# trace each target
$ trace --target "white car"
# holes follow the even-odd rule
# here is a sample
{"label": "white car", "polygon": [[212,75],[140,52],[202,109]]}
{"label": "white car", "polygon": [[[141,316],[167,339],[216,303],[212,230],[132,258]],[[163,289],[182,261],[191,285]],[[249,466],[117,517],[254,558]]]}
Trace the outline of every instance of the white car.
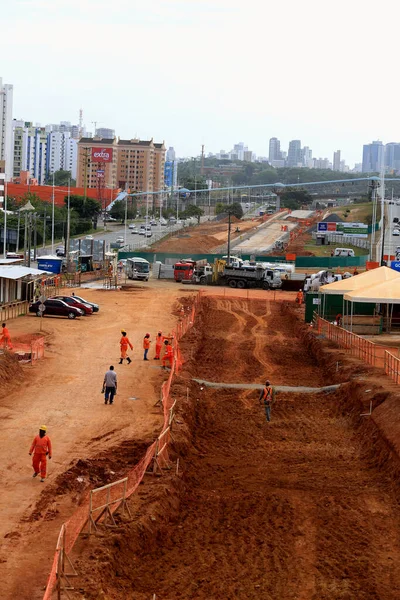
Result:
{"label": "white car", "polygon": [[136,225],[131,223],[128,227],[130,228],[128,229],[135,229],[136,227]]}
{"label": "white car", "polygon": [[139,235],[145,235],[147,233],[146,230],[141,228],[139,231]]}
{"label": "white car", "polygon": [[116,242],[117,243],[123,244],[124,242],[124,238],[122,236],[118,236],[120,237],[117,237]]}
{"label": "white car", "polygon": [[136,227],[131,229],[131,234],[138,234],[139,232],[139,231]]}
{"label": "white car", "polygon": [[92,240],[94,239],[93,236],[94,235],[87,235],[85,239],[88,240]]}
{"label": "white car", "polygon": [[150,225],[152,226],[156,226],[157,225],[157,221],[155,221],[154,219],[150,221]]}
{"label": "white car", "polygon": [[150,230],[151,231],[146,230],[145,233],[145,237],[147,238],[152,237],[152,231]]}
{"label": "white car", "polygon": [[392,235],[395,236],[400,236],[400,230],[398,229],[394,229]]}

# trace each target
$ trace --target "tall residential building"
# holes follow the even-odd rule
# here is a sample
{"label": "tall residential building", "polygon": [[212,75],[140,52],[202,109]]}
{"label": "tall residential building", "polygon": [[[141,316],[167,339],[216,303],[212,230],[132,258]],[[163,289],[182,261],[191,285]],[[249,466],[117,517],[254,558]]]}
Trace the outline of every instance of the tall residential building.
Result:
{"label": "tall residential building", "polygon": [[13,85],[9,84],[3,84],[1,77],[0,79],[0,156],[0,160],[5,162],[4,172],[6,181],[10,180],[12,176],[13,164],[13,134],[12,123],[13,119],[12,115],[13,105]]}
{"label": "tall residential building", "polygon": [[301,144],[301,140],[291,140],[289,143],[288,153],[287,160],[287,167],[295,167],[302,166]]}
{"label": "tall residential building", "polygon": [[400,171],[400,143],[389,143],[385,145],[385,158],[384,162],[386,171],[389,172],[395,172]]}
{"label": "tall residential building", "polygon": [[245,150],[243,154],[243,160],[247,162],[253,162],[254,160],[254,154],[252,151],[246,150]]}
{"label": "tall residential building", "polygon": [[76,179],[77,171],[78,149],[78,141],[72,137],[70,132],[61,132],[60,131],[48,133],[47,145],[46,173],[50,175],[59,170],[63,170],[70,171],[72,179]]}
{"label": "tall residential building", "polygon": [[342,151],[338,150],[333,154],[333,170],[336,171],[340,171],[341,169],[341,152]]}
{"label": "tall residential building", "polygon": [[95,132],[95,136],[98,137],[105,139],[114,139],[115,137],[115,130],[108,128],[96,128]]}
{"label": "tall residential building", "polygon": [[[58,124],[46,124],[46,133],[56,132],[65,133],[70,133],[71,137],[75,139],[80,139],[80,125],[73,125],[68,121],[62,121]],[[85,136],[87,132],[83,126],[82,131],[82,135]]]}
{"label": "tall residential building", "polygon": [[170,162],[174,162],[176,159],[176,154],[174,148],[175,147],[169,147],[166,153],[166,161]]}
{"label": "tall residential building", "polygon": [[152,192],[164,190],[164,175],[165,157],[166,149],[163,143],[154,143],[152,139],[148,141],[139,140],[135,138],[130,140],[118,140],[117,147],[118,160],[117,161],[117,182],[119,187],[126,188],[139,192],[145,191]]}
{"label": "tall residential building", "polygon": [[382,166],[382,162],[384,157],[384,147],[381,141],[374,141],[370,144],[364,145],[363,149],[362,172],[367,173],[376,172],[380,172]]}
{"label": "tall residential building", "polygon": [[47,143],[47,134],[44,127],[35,126],[30,122],[26,122],[14,120],[12,131],[13,148],[12,159],[12,177],[20,177],[21,171],[28,171],[31,178],[36,179],[39,185],[44,185],[46,177]]}
{"label": "tall residential building", "polygon": [[301,155],[302,165],[303,166],[307,168],[313,168],[313,162],[312,151],[309,147],[305,146],[301,151]]}
{"label": "tall residential building", "polygon": [[280,140],[275,137],[269,139],[269,156],[268,158],[271,165],[273,161],[278,161],[282,160],[282,154],[280,148]]}
{"label": "tall residential building", "polygon": [[89,188],[106,187],[117,188],[117,166],[118,158],[117,145],[115,139],[110,139],[83,137],[78,141],[77,182],[77,187]]}
{"label": "tall residential building", "polygon": [[321,169],[325,170],[332,169],[332,164],[329,160],[328,158],[321,158],[317,159],[313,159],[314,167],[316,169]]}

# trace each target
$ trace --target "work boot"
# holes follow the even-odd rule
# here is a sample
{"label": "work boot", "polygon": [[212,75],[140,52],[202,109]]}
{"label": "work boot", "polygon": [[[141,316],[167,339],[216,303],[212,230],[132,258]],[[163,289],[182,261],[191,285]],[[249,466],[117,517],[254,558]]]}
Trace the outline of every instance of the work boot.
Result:
{"label": "work boot", "polygon": [[104,403],[107,405],[108,403],[108,401],[106,399]]}
{"label": "work boot", "polygon": [[45,478],[41,478],[40,480],[41,482],[45,482]]}
{"label": "work boot", "polygon": [[38,476],[38,473],[34,473],[32,477],[34,478]]}
{"label": "work boot", "polygon": [[123,358],[120,358],[119,364],[123,364]]}
{"label": "work boot", "polygon": [[129,357],[127,359],[129,365],[131,362],[132,362],[130,358]]}

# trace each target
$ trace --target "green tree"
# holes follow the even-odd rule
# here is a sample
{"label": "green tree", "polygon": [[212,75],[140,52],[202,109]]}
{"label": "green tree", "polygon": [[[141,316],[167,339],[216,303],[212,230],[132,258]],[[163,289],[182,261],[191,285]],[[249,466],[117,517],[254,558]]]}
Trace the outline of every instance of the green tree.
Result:
{"label": "green tree", "polygon": [[287,189],[281,196],[281,200],[283,207],[288,208],[294,210],[301,208],[302,206],[311,204],[313,199],[309,192],[303,189]]}
{"label": "green tree", "polygon": [[[55,186],[67,187],[69,182],[71,187],[76,187],[76,180],[71,178],[71,172],[63,169],[54,172],[54,182]],[[53,174],[48,173],[46,177],[46,183],[51,186],[53,182]]]}
{"label": "green tree", "polygon": [[243,211],[242,206],[239,202],[235,202],[231,204],[216,203],[215,211],[216,215],[225,213],[226,214],[230,214],[240,219],[243,217]]}
{"label": "green tree", "polygon": [[137,211],[136,201],[129,198],[127,208],[125,199],[116,201],[110,210],[110,214],[113,218],[118,219],[122,222],[125,220],[125,214],[127,211],[127,217],[130,221],[136,217]]}
{"label": "green tree", "polygon": [[184,218],[189,217],[193,217],[197,218],[198,222],[199,223],[200,223],[200,219],[204,214],[204,210],[199,207],[200,206],[193,205],[189,205],[184,212],[180,215],[184,217]]}

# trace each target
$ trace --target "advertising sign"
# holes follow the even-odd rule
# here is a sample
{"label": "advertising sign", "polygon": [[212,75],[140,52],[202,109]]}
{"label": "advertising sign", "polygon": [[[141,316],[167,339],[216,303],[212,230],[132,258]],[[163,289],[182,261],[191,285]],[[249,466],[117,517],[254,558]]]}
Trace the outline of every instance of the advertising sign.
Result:
{"label": "advertising sign", "polygon": [[174,171],[173,167],[174,163],[171,161],[167,161],[165,162],[164,173],[164,183],[166,187],[171,187],[173,184],[173,171]]}
{"label": "advertising sign", "polygon": [[95,162],[108,163],[112,162],[113,154],[113,149],[111,148],[92,148],[91,154],[91,158],[92,162]]}
{"label": "advertising sign", "polygon": [[391,261],[391,268],[396,271],[399,271],[400,273],[400,261],[395,260],[397,261]]}
{"label": "advertising sign", "polygon": [[104,178],[105,171],[103,170],[97,170],[97,178]]}
{"label": "advertising sign", "polygon": [[317,229],[318,233],[335,233],[339,235],[351,236],[355,237],[366,238],[368,235],[368,225],[363,223],[331,222],[319,222],[317,225]]}

